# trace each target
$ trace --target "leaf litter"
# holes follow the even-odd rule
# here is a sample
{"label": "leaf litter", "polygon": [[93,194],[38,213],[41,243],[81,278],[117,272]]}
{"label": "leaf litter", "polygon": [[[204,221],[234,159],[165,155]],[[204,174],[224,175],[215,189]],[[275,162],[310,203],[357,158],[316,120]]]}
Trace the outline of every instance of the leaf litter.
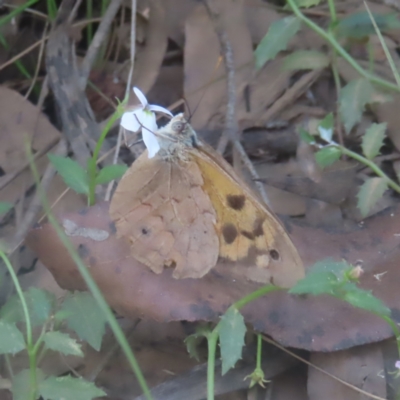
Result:
{"label": "leaf litter", "polygon": [[[276,27],[287,15],[268,2],[245,0],[241,2],[216,2],[229,27],[227,33],[233,49],[237,98],[237,120],[240,130],[245,130],[241,140],[270,196],[273,210],[295,218],[285,224],[307,267],[328,256],[356,263],[362,259],[365,272],[360,287],[370,290],[394,311],[400,308],[397,290],[400,277],[398,271],[398,201],[387,188],[386,183],[344,157],[325,168],[332,155],[320,158],[324,168],[317,172],[312,153],[299,150],[299,130],[315,120],[316,124],[330,113],[341,115],[346,146],[377,161],[385,171],[398,171],[399,128],[398,117],[398,95],[386,93],[367,83],[339,58],[338,67],[342,88],[339,104],[328,64],[331,56],[323,40],[303,24],[285,46],[281,43],[264,67],[256,72],[253,51],[271,26]],[[139,361],[152,386],[183,376],[198,363],[188,357],[182,341],[202,321],[216,322],[232,303],[258,287],[247,282],[233,282],[222,264],[200,281],[173,281],[168,271],[157,277],[130,257],[128,248],[116,238],[108,217],[108,204],[100,203],[83,211],[84,199],[70,190],[64,195],[65,185],[57,175],[48,186],[49,198],[57,203],[59,219],[72,221],[78,229],[106,232],[105,240],[98,242],[85,235],[69,236],[113,309],[123,317],[121,324],[128,325],[140,316],[145,318],[134,331],[132,344],[140,350]],[[216,145],[222,130],[228,101],[224,66],[220,59],[219,41],[204,5],[188,0],[182,8],[174,0],[143,2],[137,11],[137,46],[134,84],[149,94],[150,102],[168,106],[185,96],[192,123],[201,137]],[[390,341],[391,332],[385,323],[373,316],[330,298],[294,298],[284,293],[274,293],[247,306],[241,311],[245,322],[284,345],[310,352],[311,362],[356,387],[386,398],[386,380],[377,373],[385,368],[382,340]],[[51,107],[41,107],[37,97],[23,98],[27,88],[18,68],[12,64],[4,72],[0,89],[0,139],[0,202],[8,205],[3,207],[1,234],[8,242],[12,238],[32,200],[33,182],[23,149],[24,136],[30,137],[39,170],[43,173],[48,165],[46,154],[54,147],[65,129]],[[74,265],[49,224],[31,229],[26,242],[36,255],[26,255],[26,249],[19,250],[15,266],[20,271],[25,286],[44,287],[57,294],[58,301],[66,296],[62,289],[84,291],[86,287]],[[119,13],[114,22],[125,28],[109,33],[103,52],[104,62],[94,65],[90,76],[96,86],[85,91],[99,124],[110,116],[116,97],[122,99],[129,72],[130,19]],[[70,367],[85,368],[84,376],[93,376],[96,366],[107,360],[96,376],[113,398],[123,395],[139,396],[140,392],[118,352],[112,351],[114,343],[106,328],[105,343],[100,347],[103,325],[84,332],[85,318],[70,327],[81,327],[78,335],[62,338],[67,351],[78,352],[79,339],[86,338],[99,353],[87,346],[82,346],[84,360],[68,358]],[[274,395],[290,390],[299,395],[306,392],[311,400],[344,390],[341,382],[315,372],[314,368],[295,367],[289,380],[282,375],[274,380]],[[390,69],[370,26],[349,2],[338,6],[341,17],[345,16],[346,40],[350,54],[368,69],[368,50],[354,38],[352,21],[363,25],[362,35],[370,35],[375,69],[383,78],[391,79]],[[374,4],[371,11],[384,15],[379,21],[394,57],[400,38],[395,18],[384,16],[394,11],[386,4]],[[77,109],[68,122],[89,147],[91,139],[83,136],[80,123],[92,123],[85,109]],[[329,15],[321,4],[307,10],[318,23]],[[43,385],[43,394],[51,399],[51,389],[65,386],[58,378]],[[54,371],[63,375],[70,368],[56,357],[51,357]],[[23,378],[26,360],[15,363],[15,372]],[[348,399],[357,395],[349,388],[336,399]],[[123,149],[124,161],[130,163],[135,156]],[[46,266],[56,280],[45,274],[36,257]],[[188,378],[180,382],[182,393],[190,386]],[[2,306],[10,293],[0,288]],[[281,119],[287,124],[285,128],[270,128]],[[231,161],[235,154],[228,146],[225,156]],[[235,369],[239,370],[248,362],[244,356]],[[116,141],[116,134],[110,134],[109,149]],[[44,64],[38,76],[43,77],[48,73]],[[101,394],[90,387],[88,396]],[[104,198],[104,189],[99,187],[98,198]],[[11,30],[6,35],[10,40],[17,34]],[[368,368],[361,374],[356,374],[361,365]],[[387,124],[387,139],[383,134],[383,124]],[[103,165],[112,164],[108,154]],[[73,159],[79,157],[72,151],[68,155]],[[364,221],[359,209],[369,218]],[[72,104],[67,97],[65,108]],[[73,119],[80,114],[80,122]]]}

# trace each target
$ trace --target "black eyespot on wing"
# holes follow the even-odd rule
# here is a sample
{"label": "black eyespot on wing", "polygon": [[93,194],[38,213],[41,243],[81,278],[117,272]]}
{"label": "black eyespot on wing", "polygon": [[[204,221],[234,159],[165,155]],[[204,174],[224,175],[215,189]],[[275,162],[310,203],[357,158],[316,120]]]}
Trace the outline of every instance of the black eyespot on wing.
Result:
{"label": "black eyespot on wing", "polygon": [[227,244],[230,244],[234,242],[238,234],[236,227],[232,224],[230,223],[228,223],[224,225],[222,229],[222,234],[224,239]]}
{"label": "black eyespot on wing", "polygon": [[264,220],[262,219],[257,219],[254,224],[254,227],[253,232],[254,236],[257,237],[262,236],[264,233],[263,228],[262,224],[263,225]]}
{"label": "black eyespot on wing", "polygon": [[146,236],[150,234],[150,230],[144,227],[141,229],[141,233]]}
{"label": "black eyespot on wing", "polygon": [[276,261],[279,260],[280,256],[278,251],[274,249],[271,249],[269,252],[270,257],[271,255],[272,260]]}
{"label": "black eyespot on wing", "polygon": [[226,198],[228,206],[233,209],[238,211],[243,209],[246,199],[244,195],[227,195]]}

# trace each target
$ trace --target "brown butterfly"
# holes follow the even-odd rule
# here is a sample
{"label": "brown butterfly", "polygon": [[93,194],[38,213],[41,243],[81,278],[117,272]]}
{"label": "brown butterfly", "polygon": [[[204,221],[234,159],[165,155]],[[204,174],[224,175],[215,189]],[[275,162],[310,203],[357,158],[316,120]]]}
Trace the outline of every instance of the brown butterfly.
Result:
{"label": "brown butterfly", "polygon": [[215,266],[220,258],[234,274],[261,283],[271,283],[288,288],[304,275],[304,268],[297,251],[282,225],[266,205],[262,204],[242,180],[238,178],[232,167],[211,147],[199,141],[195,132],[182,114],[178,114],[164,127],[155,132],[161,148],[153,158],[148,158],[147,150],[135,161],[120,181],[110,205],[110,215],[115,222],[118,236],[130,241],[132,256],[159,275],[166,268],[173,268],[173,278],[201,278]]}

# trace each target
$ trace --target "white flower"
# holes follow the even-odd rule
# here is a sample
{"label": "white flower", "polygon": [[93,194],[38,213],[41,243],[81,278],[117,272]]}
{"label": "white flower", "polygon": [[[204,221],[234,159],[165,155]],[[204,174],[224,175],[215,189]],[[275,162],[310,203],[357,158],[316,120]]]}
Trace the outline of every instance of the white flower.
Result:
{"label": "white flower", "polygon": [[140,131],[142,128],[142,137],[148,151],[149,158],[152,158],[159,151],[160,147],[157,139],[153,132],[155,132],[158,128],[156,120],[155,112],[160,112],[168,115],[172,117],[172,113],[166,108],[156,105],[150,105],[141,90],[134,86],[133,90],[140,101],[141,105],[132,110],[125,112],[122,116],[120,124],[124,128],[131,131],[136,132]]}

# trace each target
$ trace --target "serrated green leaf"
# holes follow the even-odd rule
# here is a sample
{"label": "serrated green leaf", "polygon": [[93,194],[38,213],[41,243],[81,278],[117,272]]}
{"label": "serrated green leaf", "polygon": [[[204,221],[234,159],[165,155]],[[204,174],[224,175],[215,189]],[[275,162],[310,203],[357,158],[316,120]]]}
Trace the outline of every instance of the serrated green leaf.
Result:
{"label": "serrated green leaf", "polygon": [[9,210],[13,208],[13,204],[8,202],[0,202],[0,215],[5,213],[9,211]]}
{"label": "serrated green leaf", "polygon": [[15,354],[17,353],[25,348],[25,343],[24,338],[22,334],[14,324],[6,322],[5,320],[0,320],[0,354]]}
{"label": "serrated green leaf", "polygon": [[387,123],[378,123],[380,124],[373,123],[367,130],[363,138],[362,143],[362,147],[363,153],[366,158],[371,159],[375,158],[379,153],[384,141],[386,128],[387,128]]}
{"label": "serrated green leaf", "polygon": [[106,320],[104,314],[98,306],[96,301],[90,293],[84,292],[77,292],[66,298],[61,308],[63,310],[71,313],[66,319],[68,327],[76,332],[80,339],[88,342],[95,350],[99,351],[101,346],[102,338],[104,334]]}
{"label": "serrated green leaf", "polygon": [[356,307],[361,308],[382,316],[390,316],[391,311],[381,300],[377,298],[369,291],[364,290],[358,287],[354,283],[349,283],[343,288],[346,292],[342,299]]}
{"label": "serrated green leaf", "polygon": [[78,193],[83,194],[88,194],[89,190],[88,175],[85,169],[80,166],[77,162],[68,157],[63,157],[52,154],[48,154],[49,159],[54,167],[63,179],[66,185]]}
{"label": "serrated green leaf", "polygon": [[300,135],[300,139],[305,142],[309,144],[314,144],[315,142],[315,137],[305,130],[306,129],[300,128],[299,135]]}
{"label": "serrated green leaf", "polygon": [[335,295],[337,290],[340,286],[341,282],[344,280],[345,272],[353,267],[345,261],[338,262],[331,259],[326,259],[317,262],[311,267],[304,278],[296,283],[296,285],[289,290],[289,293],[294,294],[310,294],[315,295],[326,294]]}
{"label": "serrated green leaf", "polygon": [[83,353],[81,349],[81,345],[74,339],[67,334],[61,332],[53,331],[51,332],[46,332],[43,338],[46,348],[52,350],[57,351],[66,355],[73,355],[83,357]]}
{"label": "serrated green leaf", "polygon": [[324,68],[328,66],[330,61],[328,56],[321,52],[313,50],[300,50],[294,52],[286,57],[285,58],[283,64],[283,70],[308,70]]}
{"label": "serrated green leaf", "polygon": [[[32,397],[30,393],[31,388],[30,385],[30,369],[24,369],[14,376],[12,380],[12,388],[13,400],[31,400]],[[45,376],[42,370],[36,368],[36,374],[37,382],[39,383],[43,380]]]}
{"label": "serrated green leaf", "polygon": [[95,181],[96,185],[105,184],[113,180],[118,179],[124,175],[128,168],[126,165],[116,164],[114,165],[110,165],[105,167],[100,170],[97,176]]}
{"label": "serrated green leaf", "polygon": [[197,350],[200,343],[204,340],[204,336],[201,336],[197,334],[193,334],[186,337],[184,341],[188,352],[191,358],[198,360],[196,361],[200,361],[200,358]]}
{"label": "serrated green leaf", "polygon": [[[49,318],[55,303],[55,297],[53,294],[41,289],[31,287],[28,291],[24,292],[24,295],[28,308],[30,319],[32,326],[41,326]],[[0,312],[0,318],[1,318],[8,322],[25,322],[25,318],[20,300],[17,295],[13,295],[1,309]]]}
{"label": "serrated green leaf", "polygon": [[318,131],[321,138],[327,142],[330,143],[332,140],[334,124],[334,117],[332,112],[325,116],[323,120],[319,123],[318,127]]}
{"label": "serrated green leaf", "polygon": [[106,395],[104,391],[96,387],[94,384],[83,379],[76,378],[70,377],[72,376],[56,377],[52,376],[43,381],[39,385],[39,392],[44,400],[90,400],[94,398]]}
{"label": "serrated green leaf", "polygon": [[[370,35],[375,34],[375,30],[372,23],[369,15],[367,11],[361,11],[347,16],[340,20],[335,29],[337,33],[338,37],[348,37],[356,39],[364,38]],[[391,29],[396,29],[400,28],[400,22],[395,13],[387,14],[382,14],[372,13],[375,21],[380,31],[383,32],[387,31]]]}
{"label": "serrated green leaf", "polygon": [[388,188],[386,179],[378,177],[373,177],[375,178],[370,178],[364,182],[359,191],[357,195],[358,201],[357,206],[360,211],[362,216],[365,217],[387,189]]}
{"label": "serrated green leaf", "polygon": [[221,321],[219,323],[219,336],[221,352],[222,366],[222,375],[229,371],[242,356],[242,349],[245,343],[244,342],[246,328],[243,317],[238,310],[232,307],[221,317]]}
{"label": "serrated green leaf", "polygon": [[301,25],[301,21],[297,17],[289,16],[272,23],[268,31],[255,50],[255,60],[256,68],[259,69],[263,67],[266,62],[275,58],[280,51],[285,50],[290,40],[298,31]]}
{"label": "serrated green leaf", "polygon": [[327,146],[315,153],[315,159],[318,165],[324,168],[332,164],[339,159],[342,153],[341,152],[340,148],[333,146]]}
{"label": "serrated green leaf", "polygon": [[348,134],[356,123],[360,121],[366,105],[371,101],[374,90],[370,82],[365,77],[350,81],[341,91],[339,102],[339,112],[346,131]]}

